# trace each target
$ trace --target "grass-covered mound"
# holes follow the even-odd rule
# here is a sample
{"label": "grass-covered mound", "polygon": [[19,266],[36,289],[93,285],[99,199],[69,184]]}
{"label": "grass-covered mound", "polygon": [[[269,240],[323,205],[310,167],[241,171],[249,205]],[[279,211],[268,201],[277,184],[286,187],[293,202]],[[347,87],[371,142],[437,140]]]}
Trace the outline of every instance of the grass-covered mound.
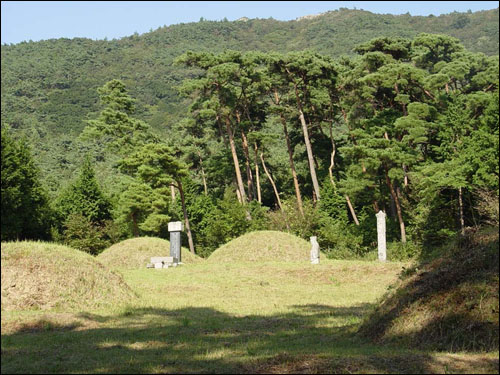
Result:
{"label": "grass-covered mound", "polygon": [[[150,261],[150,257],[165,256],[170,256],[170,242],[161,238],[151,237],[138,237],[136,238],[128,239],[115,244],[110,247],[98,255],[97,259],[102,263],[112,268],[135,269],[145,268]],[[193,254],[186,248],[181,246],[181,259],[182,263],[195,263],[203,259]]]}
{"label": "grass-covered mound", "polygon": [[427,262],[422,263],[405,272],[395,289],[385,297],[377,308],[360,327],[360,334],[378,341],[387,341],[400,342],[421,348],[452,351],[474,350],[498,350],[499,340],[499,248],[498,228],[490,228],[460,238],[439,257]]}
{"label": "grass-covered mound", "polygon": [[122,303],[135,298],[134,293],[118,274],[109,270],[97,261],[91,255],[69,247],[49,243],[24,241],[1,243],[1,309],[6,311],[11,310],[45,310],[54,308],[59,309],[85,309],[110,306]]}
{"label": "grass-covered mound", "polygon": [[265,261],[302,261],[306,262],[310,260],[311,244],[305,240],[287,233],[276,231],[255,231],[243,235],[225,244],[213,252],[207,260],[211,262],[242,262]]}

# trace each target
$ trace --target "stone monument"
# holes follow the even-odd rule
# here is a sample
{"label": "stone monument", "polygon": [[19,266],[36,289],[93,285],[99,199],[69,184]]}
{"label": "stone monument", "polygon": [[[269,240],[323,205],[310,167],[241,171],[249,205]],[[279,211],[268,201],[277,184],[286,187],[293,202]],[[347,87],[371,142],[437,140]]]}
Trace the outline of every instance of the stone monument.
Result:
{"label": "stone monument", "polygon": [[182,222],[178,221],[179,222],[168,222],[168,230],[170,234],[170,256],[174,258],[174,263],[181,263],[181,235],[180,237],[181,232],[184,228]]}
{"label": "stone monument", "polygon": [[316,236],[312,236],[311,238],[310,236],[310,240],[312,247],[310,255],[311,255],[311,264],[319,264],[319,255],[320,257],[319,248],[319,243],[317,242],[317,238]]}
{"label": "stone monument", "polygon": [[379,261],[386,262],[386,214],[381,210],[376,214],[377,222],[377,231],[378,257]]}

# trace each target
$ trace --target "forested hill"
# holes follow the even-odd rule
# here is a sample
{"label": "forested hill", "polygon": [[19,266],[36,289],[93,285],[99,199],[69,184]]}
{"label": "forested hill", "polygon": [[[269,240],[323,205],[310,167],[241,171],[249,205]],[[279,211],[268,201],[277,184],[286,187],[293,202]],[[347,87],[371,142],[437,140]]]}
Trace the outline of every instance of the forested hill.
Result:
{"label": "forested hill", "polygon": [[2,89],[2,123],[7,124],[19,134],[26,133],[37,152],[45,176],[49,170],[72,169],[71,150],[71,143],[84,127],[86,118],[95,116],[99,109],[97,89],[111,79],[121,79],[137,102],[136,116],[146,121],[157,131],[165,132],[187,112],[187,106],[181,103],[175,87],[188,75],[186,67],[172,65],[173,60],[187,50],[219,52],[228,49],[244,51],[253,50],[285,52],[295,50],[311,49],[322,54],[336,57],[345,54],[352,55],[354,46],[380,36],[397,36],[411,38],[421,32],[447,34],[458,38],[468,50],[493,55],[498,54],[499,46],[498,8],[490,11],[446,14],[439,16],[381,15],[359,10],[343,9],[287,22],[270,19],[244,19],[237,21],[206,21],[163,27],[142,35],[135,34],[118,40],[58,39],[36,42],[24,42],[14,45],[1,45]]}

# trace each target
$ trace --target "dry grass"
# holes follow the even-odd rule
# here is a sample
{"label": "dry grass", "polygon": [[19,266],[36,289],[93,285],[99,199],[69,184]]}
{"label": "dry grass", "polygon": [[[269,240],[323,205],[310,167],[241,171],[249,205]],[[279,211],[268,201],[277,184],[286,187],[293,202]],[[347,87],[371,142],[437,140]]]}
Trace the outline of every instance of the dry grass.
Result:
{"label": "dry grass", "polygon": [[120,275],[107,269],[87,253],[64,246],[40,242],[23,241],[19,242],[2,243],[1,256],[1,311],[16,310],[35,310],[96,308],[133,300],[136,296],[124,281]]}
{"label": "dry grass", "polygon": [[460,238],[455,246],[451,246],[444,255],[426,264],[421,264],[408,271],[409,275],[399,282],[394,290],[383,299],[373,314],[361,327],[361,332],[368,337],[381,341],[403,342],[417,347],[451,351],[474,350],[498,350],[499,338],[499,288],[498,265],[498,228],[493,228]]}
{"label": "dry grass", "polygon": [[[98,255],[97,259],[103,264],[111,268],[132,269],[140,269],[145,268],[151,257],[160,256],[169,256],[170,252],[170,245],[169,241],[160,238],[150,237],[140,237],[136,238],[128,239],[113,245]],[[188,264],[202,261],[204,259],[192,254],[187,248],[181,247],[181,262]]]}
{"label": "dry grass", "polygon": [[308,261],[310,257],[311,246],[309,242],[290,234],[277,231],[257,231],[248,233],[229,242],[213,252],[207,260],[210,262],[233,262],[278,261],[282,262],[295,261]]}

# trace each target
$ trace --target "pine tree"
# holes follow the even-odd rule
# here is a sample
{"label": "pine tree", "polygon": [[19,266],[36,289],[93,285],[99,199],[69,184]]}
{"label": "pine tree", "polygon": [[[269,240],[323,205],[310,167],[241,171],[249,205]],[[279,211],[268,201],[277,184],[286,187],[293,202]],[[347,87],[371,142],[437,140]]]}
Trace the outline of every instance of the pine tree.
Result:
{"label": "pine tree", "polygon": [[105,220],[111,219],[111,210],[112,206],[110,201],[103,193],[96,179],[94,170],[92,166],[90,158],[86,157],[81,168],[79,176],[74,183],[65,189],[57,199],[56,206],[61,219],[63,220],[71,214],[79,214],[87,218],[93,223],[97,225],[103,224]]}
{"label": "pine tree", "polygon": [[2,127],[1,146],[1,241],[20,239],[49,239],[52,220],[52,213],[49,207],[47,195],[39,180],[39,170],[32,157],[30,149],[25,140],[15,141],[7,128]]}

